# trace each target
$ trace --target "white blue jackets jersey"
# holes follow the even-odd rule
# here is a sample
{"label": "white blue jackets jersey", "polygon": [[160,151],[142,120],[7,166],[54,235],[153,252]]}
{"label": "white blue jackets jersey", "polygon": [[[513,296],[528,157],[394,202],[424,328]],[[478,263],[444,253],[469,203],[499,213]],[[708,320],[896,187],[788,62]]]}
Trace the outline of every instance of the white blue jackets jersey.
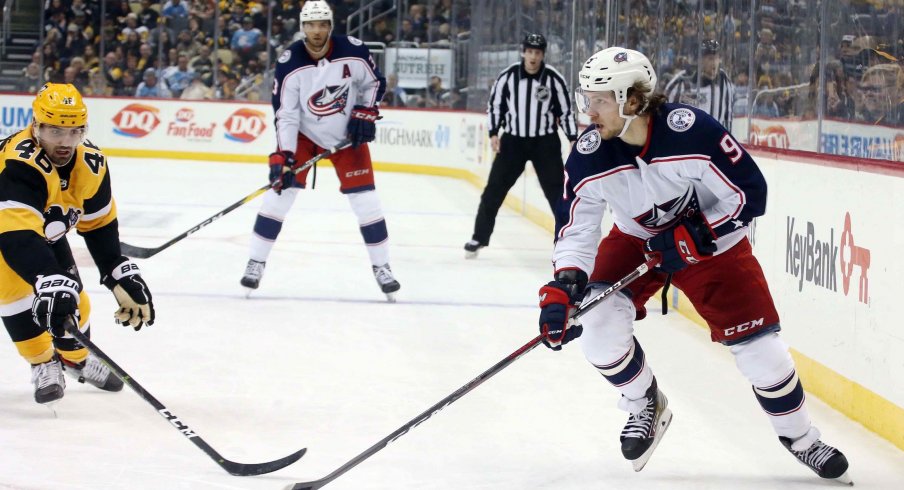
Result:
{"label": "white blue jackets jersey", "polygon": [[297,136],[299,132],[323,148],[331,148],[345,138],[351,111],[354,105],[374,106],[382,99],[385,88],[385,79],[377,68],[367,47],[359,40],[350,36],[331,36],[329,52],[321,59],[315,62],[305,49],[303,41],[295,41],[279,57],[276,68],[272,101],[275,117],[278,149],[295,152],[297,144]]}
{"label": "white blue jackets jersey", "polygon": [[645,239],[673,226],[691,209],[701,212],[717,237],[718,255],[744,238],[747,224],[765,211],[767,189],[765,179],[753,159],[721,125],[704,111],[683,104],[664,104],[650,119],[647,142],[644,147],[632,146],[617,138],[603,141],[593,125],[584,131],[573,148],[565,166],[565,189],[556,214],[556,244],[553,259],[556,270],[576,267],[591,275],[601,235],[601,220],[607,206],[612,209],[615,225],[626,234]]}

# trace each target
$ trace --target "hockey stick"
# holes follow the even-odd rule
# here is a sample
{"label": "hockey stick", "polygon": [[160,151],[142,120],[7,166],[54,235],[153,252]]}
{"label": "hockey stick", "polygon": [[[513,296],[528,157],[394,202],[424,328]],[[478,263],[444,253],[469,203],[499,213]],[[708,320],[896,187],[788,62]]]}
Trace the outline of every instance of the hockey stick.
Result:
{"label": "hockey stick", "polygon": [[[275,182],[266,185],[258,189],[226,208],[158,247],[152,248],[139,247],[123,242],[121,244],[121,250],[123,255],[130,257],[145,259],[155,255],[165,249],[187,237],[216,220],[257,197],[273,187]],[[343,140],[334,147],[317,155],[290,172],[297,174],[309,168],[319,161],[330,156],[336,152],[350,146],[351,143],[347,140]]]}
{"label": "hockey stick", "polygon": [[78,323],[72,319],[65,323],[65,330],[97,357],[119,378],[142,398],[155,408],[158,413],[220,466],[230,474],[238,476],[248,476],[265,474],[276,471],[294,463],[304,455],[307,449],[305,448],[287,456],[276,460],[263,463],[254,463],[250,464],[234,462],[224,458],[201,438],[194,430],[190,428],[178,417],[147,391],[133,378],[128,374],[106,354],[102,351],[83,333],[77,327]]}
{"label": "hockey stick", "polygon": [[[428,419],[504,369],[540,344],[544,338],[542,334],[536,337],[434,405],[343,465],[323,478],[314,481],[302,482],[287,486],[285,490],[312,490],[321,488],[356,466]],[[608,288],[599,295],[578,307],[571,318],[579,317],[641,276],[657,265],[661,260],[657,257],[653,257],[642,264],[626,276]]]}

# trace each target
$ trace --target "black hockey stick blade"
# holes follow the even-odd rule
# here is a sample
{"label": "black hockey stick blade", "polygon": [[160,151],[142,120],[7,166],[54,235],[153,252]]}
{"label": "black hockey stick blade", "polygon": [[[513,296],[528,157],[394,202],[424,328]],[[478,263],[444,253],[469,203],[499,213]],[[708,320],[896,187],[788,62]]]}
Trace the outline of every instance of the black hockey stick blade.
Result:
{"label": "black hockey stick blade", "polygon": [[[164,250],[174,244],[184,239],[206,226],[269,190],[276,182],[272,182],[256,190],[214,215],[210,217],[186,231],[163,244],[157,247],[152,248],[138,247],[121,241],[121,253],[126,256],[135,258],[146,259],[151,257]],[[315,156],[293,169],[292,172],[297,174],[309,168],[321,160],[330,156],[340,150],[347,148],[351,143],[347,140],[343,140],[334,147],[327,150]]]}
{"label": "black hockey stick blade", "polygon": [[161,251],[156,248],[150,248],[138,247],[121,241],[121,253],[125,256],[135,258],[146,259]]}
{"label": "black hockey stick blade", "polygon": [[[364,451],[323,478],[313,481],[301,482],[287,486],[285,490],[313,490],[321,488],[353,468],[428,419],[507,367],[540,344],[544,338],[542,334],[534,338],[499,362],[470,381],[448,396],[426,410],[383,439]],[[614,284],[592,299],[582,304],[576,310],[572,318],[579,317],[638,278],[645,274],[660,262],[659,257],[652,257]]]}
{"label": "black hockey stick blade", "polygon": [[146,401],[166,420],[228,473],[237,476],[254,476],[273,472],[292,464],[300,459],[306,452],[306,448],[279,459],[263,463],[239,463],[225,459],[177,416],[146,390],[85,335],[78,328],[74,317],[64,324],[65,330],[92,353],[119,378],[142,398]]}

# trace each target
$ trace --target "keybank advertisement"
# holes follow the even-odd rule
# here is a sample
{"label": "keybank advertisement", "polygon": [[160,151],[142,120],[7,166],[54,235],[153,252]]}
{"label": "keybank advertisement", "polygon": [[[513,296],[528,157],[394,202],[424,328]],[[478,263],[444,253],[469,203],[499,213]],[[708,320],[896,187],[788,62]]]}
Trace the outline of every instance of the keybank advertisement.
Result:
{"label": "keybank advertisement", "polygon": [[900,250],[904,249],[904,234],[898,230],[899,216],[904,206],[904,173],[889,175],[770,158],[753,152],[769,183],[767,214],[757,219],[755,253],[764,270],[781,318],[783,338],[797,350],[897,405],[904,406],[904,362],[904,335],[899,320],[904,317],[903,285],[904,261],[900,260]]}

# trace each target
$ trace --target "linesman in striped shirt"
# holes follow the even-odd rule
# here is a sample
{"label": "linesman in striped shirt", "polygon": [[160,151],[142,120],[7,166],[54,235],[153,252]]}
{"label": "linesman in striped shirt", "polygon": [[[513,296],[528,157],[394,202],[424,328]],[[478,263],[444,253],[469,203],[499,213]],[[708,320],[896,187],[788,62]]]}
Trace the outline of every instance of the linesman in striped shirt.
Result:
{"label": "linesman in striped shirt", "polygon": [[706,112],[718,121],[731,132],[733,117],[732,106],[734,101],[735,89],[730,77],[726,71],[721,68],[721,56],[719,43],[712,39],[702,41],[702,60],[699,75],[697,70],[681,70],[669,81],[664,90],[669,102],[687,104],[698,108]]}
{"label": "linesman in striped shirt", "polygon": [[523,172],[527,161],[532,162],[545,196],[553,212],[562,193],[564,173],[560,141],[557,131],[560,126],[570,142],[577,139],[577,129],[569,92],[562,74],[544,63],[547,41],[541,34],[528,34],[522,42],[522,60],[501,72],[492,88],[488,102],[489,134],[492,147],[496,154],[478,209],[472,239],[465,244],[466,258],[475,258],[479,249],[488,245],[493,231],[497,214],[508,192]]}

